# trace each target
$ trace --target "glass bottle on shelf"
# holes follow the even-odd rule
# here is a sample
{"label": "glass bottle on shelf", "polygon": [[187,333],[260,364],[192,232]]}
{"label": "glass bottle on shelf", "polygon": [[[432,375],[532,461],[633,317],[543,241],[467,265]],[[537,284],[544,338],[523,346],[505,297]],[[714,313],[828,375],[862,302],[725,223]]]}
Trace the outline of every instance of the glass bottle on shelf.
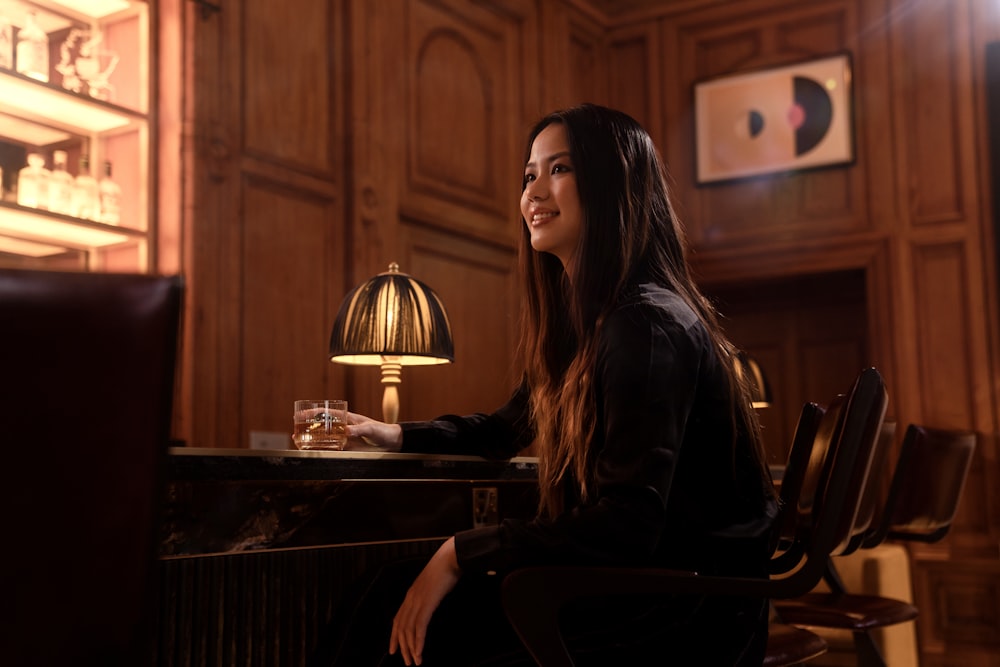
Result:
{"label": "glass bottle on shelf", "polygon": [[36,12],[28,11],[25,25],[18,31],[16,49],[16,69],[20,73],[43,82],[49,82],[49,52],[48,37],[44,30],[38,25]]}
{"label": "glass bottle on shelf", "polygon": [[22,206],[42,209],[48,207],[48,197],[49,171],[45,166],[44,157],[38,153],[30,153],[27,157],[28,165],[22,168],[18,173],[17,194],[17,203]]}
{"label": "glass bottle on shelf", "polygon": [[74,182],[73,178],[66,169],[67,159],[67,151],[57,150],[53,154],[53,169],[50,176],[48,199],[49,203],[48,208],[54,212],[69,215],[73,215],[73,196]]}
{"label": "glass bottle on shelf", "polygon": [[104,161],[104,175],[99,182],[100,221],[109,224],[118,225],[120,222],[120,206],[121,188],[116,182],[112,180],[112,163],[109,161]]}
{"label": "glass bottle on shelf", "polygon": [[83,154],[80,160],[80,166],[78,174],[74,182],[73,192],[72,215],[83,219],[98,220],[100,216],[100,202],[98,182],[91,173],[89,155]]}

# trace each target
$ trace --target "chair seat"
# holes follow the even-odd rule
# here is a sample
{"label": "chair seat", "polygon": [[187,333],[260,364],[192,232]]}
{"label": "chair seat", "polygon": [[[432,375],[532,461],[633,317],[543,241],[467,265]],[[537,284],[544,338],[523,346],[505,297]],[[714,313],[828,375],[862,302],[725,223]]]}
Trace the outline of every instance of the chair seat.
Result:
{"label": "chair seat", "polygon": [[862,631],[901,623],[915,619],[918,615],[918,609],[913,604],[895,599],[871,595],[824,593],[809,593],[797,598],[774,601],[774,606],[781,619],[785,622],[794,624],[846,629],[853,631]]}
{"label": "chair seat", "polygon": [[802,663],[825,653],[828,648],[827,643],[819,636],[809,631],[790,625],[772,622],[769,626],[767,647],[763,667],[780,667]]}

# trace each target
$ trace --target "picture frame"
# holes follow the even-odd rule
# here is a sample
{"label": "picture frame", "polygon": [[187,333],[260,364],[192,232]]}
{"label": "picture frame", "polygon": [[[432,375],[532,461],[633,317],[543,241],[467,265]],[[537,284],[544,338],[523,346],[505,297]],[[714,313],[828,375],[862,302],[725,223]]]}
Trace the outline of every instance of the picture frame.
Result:
{"label": "picture frame", "polygon": [[699,185],[750,178],[780,172],[820,168],[853,163],[855,159],[852,77],[852,62],[849,52],[777,67],[714,77],[694,83],[694,109],[696,181]]}

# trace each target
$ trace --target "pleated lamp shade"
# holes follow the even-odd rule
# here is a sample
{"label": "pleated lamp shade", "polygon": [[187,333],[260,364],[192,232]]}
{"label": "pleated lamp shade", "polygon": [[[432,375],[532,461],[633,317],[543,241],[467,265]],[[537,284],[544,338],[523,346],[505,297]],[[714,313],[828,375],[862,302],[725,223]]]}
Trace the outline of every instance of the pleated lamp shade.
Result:
{"label": "pleated lamp shade", "polygon": [[739,364],[738,368],[742,374],[748,377],[751,390],[752,403],[752,407],[757,408],[769,407],[772,400],[771,390],[765,374],[756,359],[744,352],[738,352],[738,358]]}
{"label": "pleated lamp shade", "polygon": [[400,271],[397,263],[392,263],[387,271],[379,274],[353,289],[342,302],[332,330],[329,349],[331,362],[356,365],[376,365],[382,367],[382,382],[385,386],[383,398],[383,417],[386,422],[393,424],[398,416],[398,393],[396,387],[400,382],[401,367],[405,365],[434,365],[454,362],[454,348],[448,315],[440,299],[432,289],[420,281]]}

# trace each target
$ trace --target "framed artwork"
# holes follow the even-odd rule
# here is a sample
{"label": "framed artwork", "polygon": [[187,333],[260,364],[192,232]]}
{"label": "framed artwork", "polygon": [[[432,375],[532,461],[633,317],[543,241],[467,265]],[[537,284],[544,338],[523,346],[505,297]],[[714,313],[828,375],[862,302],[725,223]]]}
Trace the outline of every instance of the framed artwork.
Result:
{"label": "framed artwork", "polygon": [[854,162],[851,59],[847,53],[780,67],[718,77],[694,83],[694,94],[696,175],[698,184],[746,178],[775,172],[816,168]]}

